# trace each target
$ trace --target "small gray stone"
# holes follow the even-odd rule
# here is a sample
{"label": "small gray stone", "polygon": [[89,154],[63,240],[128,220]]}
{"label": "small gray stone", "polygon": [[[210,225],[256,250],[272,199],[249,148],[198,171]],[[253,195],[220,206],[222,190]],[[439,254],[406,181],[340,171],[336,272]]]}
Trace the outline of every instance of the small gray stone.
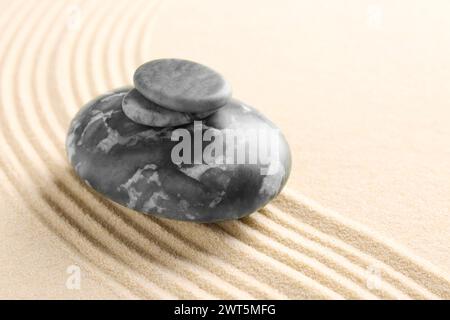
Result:
{"label": "small gray stone", "polygon": [[193,122],[195,120],[203,119],[216,111],[216,110],[204,112],[205,113],[188,113],[175,111],[159,106],[146,98],[135,89],[133,89],[125,95],[122,104],[123,111],[128,118],[140,124],[156,127],[170,127],[177,126]]}
{"label": "small gray stone", "polygon": [[134,75],[134,82],[136,89],[148,99],[161,106],[175,111],[192,113],[201,112],[205,112],[215,110],[225,105],[231,97],[231,87],[219,73],[203,65],[191,61],[176,59],[162,59],[149,62],[142,65],[137,69]]}
{"label": "small gray stone", "polygon": [[[274,141],[280,151],[274,156],[251,164],[227,162],[217,163],[205,162],[203,157],[200,162],[185,163],[174,161],[173,150],[181,142],[173,138],[177,130],[184,129],[195,140],[199,122],[178,127],[158,128],[141,125],[130,120],[122,111],[122,100],[130,89],[124,89],[98,97],[81,109],[71,122],[66,142],[66,149],[70,162],[83,182],[112,200],[124,206],[144,213],[172,219],[202,222],[210,222],[241,218],[259,209],[276,196],[284,186],[289,176],[291,165],[291,155],[286,141],[275,125],[254,109],[234,99],[201,122],[203,139],[199,144],[200,151],[204,152],[225,133],[242,128],[263,128],[275,130]],[[205,139],[206,132],[218,134],[212,139]],[[272,168],[271,174],[261,174],[263,168]],[[186,154],[195,154],[195,142]],[[248,139],[251,148],[257,140]]]}

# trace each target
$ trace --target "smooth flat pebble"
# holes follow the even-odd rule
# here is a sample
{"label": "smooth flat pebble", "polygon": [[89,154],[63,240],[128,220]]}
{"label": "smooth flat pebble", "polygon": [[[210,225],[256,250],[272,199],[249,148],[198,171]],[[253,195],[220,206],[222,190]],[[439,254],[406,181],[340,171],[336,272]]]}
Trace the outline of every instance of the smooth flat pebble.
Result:
{"label": "smooth flat pebble", "polygon": [[203,119],[216,111],[214,110],[201,113],[188,113],[175,111],[162,107],[147,99],[135,89],[133,89],[124,96],[122,103],[123,111],[128,118],[137,123],[154,127],[171,127],[191,123],[195,120]]}
{"label": "smooth flat pebble", "polygon": [[192,113],[212,111],[217,109],[225,105],[231,97],[231,87],[225,79],[218,73],[210,68],[192,61],[177,59],[161,59],[148,62],[142,65],[135,71],[134,78],[134,84],[137,90],[148,99],[158,105],[175,111]]}

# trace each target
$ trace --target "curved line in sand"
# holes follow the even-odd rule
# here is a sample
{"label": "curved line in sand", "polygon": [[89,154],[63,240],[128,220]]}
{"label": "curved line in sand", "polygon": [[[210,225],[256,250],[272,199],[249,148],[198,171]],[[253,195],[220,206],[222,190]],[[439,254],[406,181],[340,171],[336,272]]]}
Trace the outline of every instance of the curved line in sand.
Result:
{"label": "curved line in sand", "polygon": [[[38,46],[35,54],[38,56],[50,57],[47,59],[42,59],[32,67],[32,77],[36,85],[34,88],[34,93],[37,98],[37,102],[36,106],[44,106],[44,110],[43,114],[46,118],[42,119],[42,114],[37,110],[37,115],[44,128],[52,128],[54,135],[49,136],[58,142],[55,143],[59,146],[64,145],[59,138],[62,138],[61,133],[63,129],[59,122],[50,116],[58,113],[51,110],[47,110],[49,106],[53,106],[50,96],[53,96],[48,85],[50,83],[59,83],[58,81],[52,81],[51,76],[53,76],[55,72],[48,72],[48,70],[52,70],[51,62],[56,61],[55,56],[59,48],[56,44],[59,43],[63,43],[63,36],[67,36],[67,30],[60,29],[58,33],[54,32],[50,32],[47,37],[45,42],[40,42],[48,45],[44,47]],[[58,150],[60,154],[64,155],[64,149]],[[65,166],[65,162],[63,158],[61,166]],[[153,285],[150,289],[158,291]],[[59,106],[65,105],[64,103],[60,103]],[[111,272],[109,270],[109,276],[111,276]],[[139,279],[139,283],[143,280]],[[42,75],[42,78],[37,76]],[[55,77],[56,80],[59,78]],[[44,75],[46,75],[44,80]],[[56,105],[58,108],[58,103]]]}
{"label": "curved line in sand", "polygon": [[[303,276],[301,274],[300,273],[299,277]],[[306,281],[311,281],[307,279],[306,279]],[[328,289],[322,289],[326,291]],[[338,297],[336,295],[333,296]],[[105,61],[104,59],[103,62]],[[119,53],[120,53],[120,52],[119,51]],[[106,67],[105,68],[106,70]],[[113,75],[114,75],[114,74],[113,73]]]}
{"label": "curved line in sand", "polygon": [[[38,165],[41,170],[45,172],[45,165],[42,163],[40,158],[38,157],[36,152],[34,152],[33,146],[29,145],[27,139],[26,138],[22,141],[21,142],[19,138],[19,144],[15,143],[12,145],[18,146],[22,146],[23,143],[25,145],[29,148],[25,149],[29,152],[24,156],[21,149],[16,149],[16,151],[19,151],[19,157],[21,156],[22,159],[27,159],[31,156],[34,156],[31,161],[30,166],[31,167],[34,165]],[[10,113],[9,117],[8,117],[11,121],[6,124],[6,125],[1,127],[3,128],[7,127],[10,123],[10,122],[16,125],[16,130],[13,132],[16,132],[15,137],[17,138],[22,136],[22,130],[23,128],[18,127],[18,130],[17,128],[17,124],[16,117],[14,117],[15,113],[15,112],[14,108]],[[34,173],[32,170],[29,174],[30,175],[25,175],[25,180],[29,177],[33,177]],[[71,204],[71,200],[69,199],[68,203],[63,204],[61,208],[65,205],[66,207]],[[19,52],[13,52],[15,53],[15,57],[20,56]],[[26,166],[21,166],[21,169],[30,169]],[[39,185],[41,181],[38,179],[36,182],[37,185]],[[44,186],[48,188],[52,184],[46,186]],[[59,190],[55,190],[57,195]],[[142,282],[142,278],[138,281]],[[151,285],[153,291],[153,289],[154,285]],[[57,197],[54,199],[59,200]],[[21,36],[20,32],[18,36]],[[29,154],[33,152],[33,155]],[[157,292],[159,290],[154,290],[155,291]],[[8,105],[8,103],[5,104]],[[10,115],[12,114],[13,116]],[[46,153],[41,153],[44,154]],[[54,200],[53,198],[52,201]],[[53,204],[56,205],[58,204]]]}
{"label": "curved line in sand", "polygon": [[219,283],[221,282],[219,281],[218,281]]}
{"label": "curved line in sand", "polygon": [[[122,52],[117,52],[119,53],[115,56],[119,56],[120,59],[120,53]],[[107,69],[107,66],[105,66],[105,69]],[[275,289],[272,289],[272,293],[274,290]],[[119,76],[116,77],[119,78]],[[113,74],[114,76],[114,71]],[[327,289],[322,289],[325,290]],[[105,65],[104,63],[103,65]]]}
{"label": "curved line in sand", "polygon": [[[107,224],[106,220],[102,220],[102,218],[98,217],[94,214],[91,215],[91,216],[99,225],[103,226],[107,225]],[[70,186],[63,186],[64,183],[63,183],[58,187],[62,187],[60,188],[64,193],[64,188],[66,188],[70,189]],[[66,190],[68,189],[65,190],[68,194],[68,198],[69,197],[73,198],[77,196],[74,194],[70,194],[70,191]],[[111,232],[111,234],[118,235],[122,234],[119,232]],[[83,201],[79,200],[78,199],[77,203],[79,206],[82,202]],[[184,279],[178,279],[178,281],[183,282],[184,282]],[[185,286],[186,284],[188,288],[190,287],[189,284],[185,283]],[[195,290],[195,285],[194,288],[192,288],[190,289]],[[117,12],[120,12],[120,10],[117,10]]]}
{"label": "curved line in sand", "polygon": [[[10,42],[13,36],[17,35],[19,26],[23,25],[24,20],[32,10],[34,8],[30,7],[30,12],[27,12],[27,10],[21,10],[18,15],[13,15],[15,23],[10,24],[10,28],[5,30],[10,32],[6,34],[3,44],[6,44],[5,48],[9,49]],[[24,172],[23,167],[19,166],[18,168],[13,166],[11,163],[6,162],[5,167],[11,169],[5,172],[5,178],[7,172],[12,179],[3,185],[4,189],[6,186],[13,187],[15,180],[19,178],[19,172]],[[11,153],[9,144],[6,142],[2,145],[5,145],[2,155],[6,154],[10,156],[9,159],[10,161],[16,159],[14,152]],[[2,72],[2,76],[5,77],[9,74],[6,72]],[[26,189],[18,193],[20,194],[26,194]],[[26,173],[21,176],[26,179],[27,175]],[[27,203],[27,201],[20,201],[17,203]],[[1,137],[3,141],[5,137],[2,134]],[[5,101],[4,105],[9,105]],[[12,102],[10,105],[11,106],[15,105]],[[23,180],[22,184],[27,181]],[[3,158],[2,162],[6,160]],[[5,62],[6,58],[2,61]],[[17,168],[19,170],[14,170]],[[5,69],[1,69],[5,71]]]}
{"label": "curved line in sand", "polygon": [[421,299],[427,298],[430,299],[436,298],[436,296],[410,279],[374,258],[354,248],[337,238],[334,238],[313,228],[300,220],[289,219],[289,215],[270,204],[258,212],[255,217],[250,216],[245,223],[256,228],[269,235],[277,232],[277,239],[281,242],[294,249],[308,252],[310,256],[315,258],[320,261],[325,261],[339,271],[363,286],[367,286],[367,268],[371,266],[376,266],[382,273],[382,277],[380,280],[380,287],[376,290],[376,294],[384,298],[398,298],[405,294],[411,297]]}
{"label": "curved line in sand", "polygon": [[[298,217],[300,212],[306,218],[308,218],[308,224],[320,228],[328,234],[343,239],[349,244],[356,248],[363,249],[385,263],[390,264],[397,270],[426,287],[431,291],[444,297],[450,298],[450,276],[446,273],[427,261],[409,252],[408,249],[382,236],[365,226],[343,216],[335,211],[324,207],[303,195],[298,193],[293,190],[286,188],[283,192],[283,196],[279,198],[273,203],[288,212],[290,215]],[[291,208],[286,207],[286,203],[290,203]],[[282,200],[287,200],[284,204]]]}
{"label": "curved line in sand", "polygon": [[[219,284],[221,282],[220,279],[216,279],[216,284],[215,284],[216,286],[218,282]],[[245,293],[243,293],[241,294],[245,296]],[[235,291],[239,291],[237,290],[235,289]],[[233,290],[228,290],[231,291]]]}
{"label": "curved line in sand", "polygon": [[[41,169],[45,169],[45,165],[41,161],[36,155],[33,148],[29,145],[29,141],[26,139],[23,141],[18,143],[16,142],[13,143],[12,146],[16,146],[15,152],[13,151],[9,160],[15,159],[16,161],[15,165],[19,159],[27,159],[31,157],[30,151],[32,152],[34,157],[32,159],[38,161],[31,161],[30,166],[23,166],[19,161],[19,164],[14,167],[18,170],[12,172],[20,172],[24,173],[22,176],[22,184],[26,183],[30,177],[36,176],[35,172],[28,169],[31,167],[38,164]],[[27,40],[26,37],[22,37],[24,28],[20,32],[13,32],[14,36],[17,33],[17,38],[23,41],[18,41],[12,45],[13,48],[9,47],[9,51],[5,58],[5,61],[11,56],[22,58],[20,52],[22,52],[24,44],[22,44],[22,47],[18,47],[17,44],[23,42],[25,43],[23,39]],[[20,126],[17,129],[17,123],[15,115],[15,109],[13,108],[8,112],[14,115],[13,117],[4,115],[6,116],[1,119],[7,119],[13,121],[7,121],[6,124],[2,125],[2,129],[9,127],[11,122],[16,125],[16,129],[7,135],[14,137],[12,140],[20,140],[16,138],[22,136],[22,132]],[[37,11],[33,11],[34,15],[27,16],[29,23],[32,19],[36,20],[39,16],[40,10],[35,10]],[[17,148],[17,146],[21,146],[21,142],[28,146],[27,153],[23,153],[23,150]],[[47,186],[42,186],[41,181],[42,177],[38,177],[37,180],[36,185],[40,185],[44,188]],[[3,105],[14,105],[14,100],[10,99],[12,100],[9,104],[7,99],[5,103]],[[26,190],[23,189],[18,193],[24,195],[28,195]],[[4,88],[8,88],[9,83],[4,81],[3,81],[5,85]],[[8,75],[8,72],[4,72],[2,80]],[[10,146],[7,142],[5,146],[9,147],[4,149],[8,151]],[[33,28],[29,27],[24,29],[29,29],[28,32]],[[158,292],[157,288],[154,288],[156,292]],[[10,96],[5,95],[6,97],[5,99],[9,97]],[[13,136],[12,132],[16,132]],[[43,205],[46,205],[45,200]],[[51,207],[49,212],[52,212]],[[18,19],[19,23],[23,21],[21,21]],[[11,50],[14,54],[11,54]],[[60,222],[57,219],[56,222]],[[6,67],[4,68],[8,71]],[[23,26],[23,23],[20,25]],[[70,223],[67,225],[71,225]],[[42,8],[45,9],[45,7]],[[4,90],[7,91],[9,90]],[[13,91],[15,90],[10,90]],[[54,212],[57,213],[59,212]]]}

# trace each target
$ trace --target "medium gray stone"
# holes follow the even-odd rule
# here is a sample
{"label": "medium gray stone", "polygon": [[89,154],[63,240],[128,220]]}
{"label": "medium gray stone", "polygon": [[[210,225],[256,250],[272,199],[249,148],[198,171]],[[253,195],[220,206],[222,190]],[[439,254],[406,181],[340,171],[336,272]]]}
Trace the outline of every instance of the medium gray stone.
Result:
{"label": "medium gray stone", "polygon": [[140,124],[156,127],[168,127],[177,126],[194,122],[192,121],[202,119],[215,112],[215,110],[202,113],[188,113],[175,111],[159,106],[146,98],[135,89],[131,89],[124,97],[122,104],[123,111],[128,118]]}
{"label": "medium gray stone", "polygon": [[219,73],[203,65],[188,60],[172,59],[161,59],[148,62],[140,66],[136,71],[134,75],[134,83],[137,90],[147,98],[160,106],[176,111],[194,113],[211,111],[219,108],[227,103],[231,96],[231,87]]}
{"label": "medium gray stone", "polygon": [[[126,207],[148,214],[172,219],[202,222],[210,222],[240,218],[249,214],[262,207],[279,193],[286,182],[290,173],[291,159],[289,148],[283,136],[270,121],[254,109],[234,99],[225,106],[202,121],[200,134],[215,133],[214,138],[200,143],[200,151],[204,152],[224,134],[239,128],[252,128],[261,127],[275,130],[276,134],[274,142],[278,143],[278,153],[264,161],[251,164],[215,163],[207,164],[204,159],[197,164],[188,164],[174,161],[173,152],[181,141],[172,141],[174,136],[181,128],[195,138],[199,123],[190,124],[176,128],[154,128],[138,124],[130,120],[122,111],[122,99],[130,89],[124,89],[99,97],[86,105],[72,120],[66,142],[68,157],[78,176],[88,185],[112,200]],[[272,168],[272,174],[268,175],[261,174],[264,168]],[[194,143],[189,151],[195,156],[195,149],[199,147]],[[249,145],[254,146],[255,140],[248,139]],[[213,157],[220,158],[215,152]]]}

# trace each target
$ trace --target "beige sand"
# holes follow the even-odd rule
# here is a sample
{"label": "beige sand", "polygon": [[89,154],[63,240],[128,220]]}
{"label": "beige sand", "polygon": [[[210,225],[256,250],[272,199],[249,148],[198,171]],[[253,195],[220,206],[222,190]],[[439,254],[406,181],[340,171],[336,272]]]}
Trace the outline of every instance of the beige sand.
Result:
{"label": "beige sand", "polygon": [[[370,298],[450,298],[450,123],[449,10],[448,1],[329,1],[74,1],[0,1],[0,243],[0,298]],[[243,220],[212,225],[201,225],[157,219],[134,213],[100,198],[76,179],[66,159],[63,145],[69,120],[84,103],[102,92],[131,83],[133,70],[144,61],[161,57],[181,57],[200,61],[224,73],[234,87],[235,96],[259,108],[283,129],[292,147],[294,162],[292,176],[283,194],[265,208]],[[68,290],[66,269],[73,264],[81,268],[81,290]]]}

